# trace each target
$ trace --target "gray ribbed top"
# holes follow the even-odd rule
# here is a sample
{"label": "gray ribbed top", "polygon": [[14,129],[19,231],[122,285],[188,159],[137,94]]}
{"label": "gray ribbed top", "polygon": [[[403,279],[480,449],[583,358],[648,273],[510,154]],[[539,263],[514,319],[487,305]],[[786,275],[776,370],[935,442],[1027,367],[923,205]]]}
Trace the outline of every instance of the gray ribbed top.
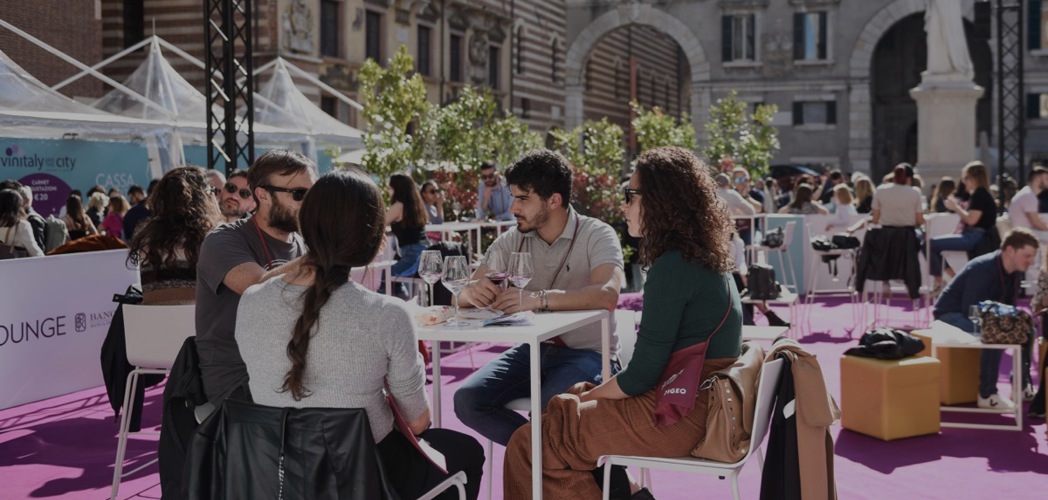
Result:
{"label": "gray ribbed top", "polygon": [[279,276],[245,290],[239,306],[235,337],[250,378],[250,390],[256,403],[276,407],[365,408],[377,443],[393,429],[393,417],[382,392],[385,379],[405,417],[410,421],[422,414],[428,406],[424,383],[424,365],[419,353],[413,321],[401,300],[372,292],[352,282],[336,290],[322,311],[310,342],[303,385],[313,394],[296,402],[289,392],[278,392],[290,367],[286,349],[295,323],[300,315],[302,295],[307,288],[289,284]]}

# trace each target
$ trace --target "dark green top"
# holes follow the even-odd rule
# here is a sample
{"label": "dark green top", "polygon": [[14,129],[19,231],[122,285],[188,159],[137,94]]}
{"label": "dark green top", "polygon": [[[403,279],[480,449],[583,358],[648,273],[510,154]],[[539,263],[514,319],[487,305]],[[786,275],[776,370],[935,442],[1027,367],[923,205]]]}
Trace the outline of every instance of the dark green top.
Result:
{"label": "dark green top", "polygon": [[731,309],[720,331],[713,337],[707,352],[707,359],[739,357],[741,348],[742,311],[738,291],[730,275],[715,272],[698,264],[685,261],[680,251],[670,251],[657,258],[650,267],[644,289],[643,313],[633,358],[626,369],[618,374],[617,379],[621,390],[631,396],[640,395],[655,387],[672,352],[700,343],[710,337],[724,316],[731,296]]}

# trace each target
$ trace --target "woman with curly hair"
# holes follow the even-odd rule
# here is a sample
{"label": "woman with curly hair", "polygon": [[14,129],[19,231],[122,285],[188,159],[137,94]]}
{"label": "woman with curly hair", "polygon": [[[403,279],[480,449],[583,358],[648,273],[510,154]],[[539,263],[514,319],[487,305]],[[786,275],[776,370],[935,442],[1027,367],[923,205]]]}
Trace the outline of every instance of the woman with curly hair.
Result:
{"label": "woman with curly hair", "polygon": [[[656,421],[656,390],[671,359],[689,355],[695,345],[710,341],[699,380],[732,364],[741,353],[742,314],[738,291],[730,273],[733,267],[731,245],[733,226],[730,216],[719,202],[709,168],[689,151],[675,147],[651,149],[640,156],[625,195],[624,212],[630,234],[641,239],[639,261],[649,270],[644,289],[643,313],[633,357],[628,367],[599,386],[581,384],[550,402],[542,418],[543,462],[543,494],[548,498],[598,498],[601,493],[592,473],[600,456],[612,454],[675,457],[687,455],[705,436],[707,398],[697,397],[694,407],[676,422]],[[531,498],[530,423],[514,433],[506,452],[505,499]],[[613,487],[613,498],[636,494],[624,486]],[[643,490],[638,497],[651,496]]]}
{"label": "woman with curly hair", "polygon": [[426,248],[428,241],[424,233],[424,229],[429,219],[424,201],[416,184],[412,178],[403,174],[395,174],[390,177],[388,191],[390,195],[391,205],[385,216],[385,223],[390,226],[397,239],[400,255],[398,262],[392,266],[391,272],[397,276],[413,276],[417,273],[418,262],[422,251]]}
{"label": "woman with curly hair", "polygon": [[216,198],[205,171],[198,167],[182,167],[171,170],[163,176],[150,195],[151,216],[137,229],[131,243],[127,262],[129,268],[139,268],[143,292],[143,304],[191,304],[195,302],[196,270],[200,247],[205,237],[221,220]]}
{"label": "woman with curly hair", "polygon": [[250,391],[255,403],[277,407],[318,408],[365,408],[384,472],[401,498],[416,498],[448,477],[426,459],[394,425],[394,414],[382,391],[386,386],[409,429],[445,455],[448,473],[467,472],[467,498],[475,499],[479,492],[485,452],[474,438],[448,429],[429,429],[430,411],[427,402],[424,365],[418,351],[414,322],[403,301],[371,291],[350,279],[351,268],[369,264],[379,251],[384,235],[383,204],[379,188],[363,173],[338,171],[323,175],[306,194],[299,213],[299,227],[308,250],[297,269],[246,289],[237,310],[235,336],[249,376]]}

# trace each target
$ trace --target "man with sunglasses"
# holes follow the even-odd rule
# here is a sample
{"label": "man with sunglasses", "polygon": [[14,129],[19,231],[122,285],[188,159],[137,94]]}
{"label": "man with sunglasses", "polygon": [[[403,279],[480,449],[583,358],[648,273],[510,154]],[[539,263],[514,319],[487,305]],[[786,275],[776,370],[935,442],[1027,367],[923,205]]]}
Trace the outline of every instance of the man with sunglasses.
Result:
{"label": "man with sunglasses", "polygon": [[219,206],[226,223],[230,223],[243,218],[256,209],[256,202],[249,188],[248,177],[248,172],[244,170],[237,170],[230,175],[219,195]]}
{"label": "man with sunglasses", "polygon": [[[246,174],[246,183],[258,206],[252,216],[219,226],[206,237],[200,249],[197,268],[196,307],[196,341],[204,390],[209,402],[217,404],[231,395],[247,397],[247,372],[234,337],[237,309],[241,295],[248,287],[293,270],[305,248],[298,230],[297,217],[303,198],[317,178],[317,169],[313,162],[301,154],[286,150],[271,150],[256,159]],[[222,194],[240,197],[239,189],[233,194],[224,189]]]}
{"label": "man with sunglasses", "polygon": [[480,167],[482,181],[478,188],[478,201],[475,214],[476,220],[483,220],[490,217],[502,221],[514,220],[514,216],[510,209],[513,198],[509,188],[505,184],[493,164],[489,162],[483,162]]}

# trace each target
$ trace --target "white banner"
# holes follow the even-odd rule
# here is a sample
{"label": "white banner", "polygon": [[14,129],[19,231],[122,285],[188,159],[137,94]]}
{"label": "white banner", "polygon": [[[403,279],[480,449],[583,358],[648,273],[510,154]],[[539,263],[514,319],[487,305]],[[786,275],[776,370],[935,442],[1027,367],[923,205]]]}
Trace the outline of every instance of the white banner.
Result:
{"label": "white banner", "polygon": [[112,301],[113,294],[123,294],[128,286],[138,282],[138,271],[126,268],[127,249],[106,251],[0,261],[0,387],[0,409],[11,407],[98,386],[103,384],[100,365],[100,350],[117,304]]}

